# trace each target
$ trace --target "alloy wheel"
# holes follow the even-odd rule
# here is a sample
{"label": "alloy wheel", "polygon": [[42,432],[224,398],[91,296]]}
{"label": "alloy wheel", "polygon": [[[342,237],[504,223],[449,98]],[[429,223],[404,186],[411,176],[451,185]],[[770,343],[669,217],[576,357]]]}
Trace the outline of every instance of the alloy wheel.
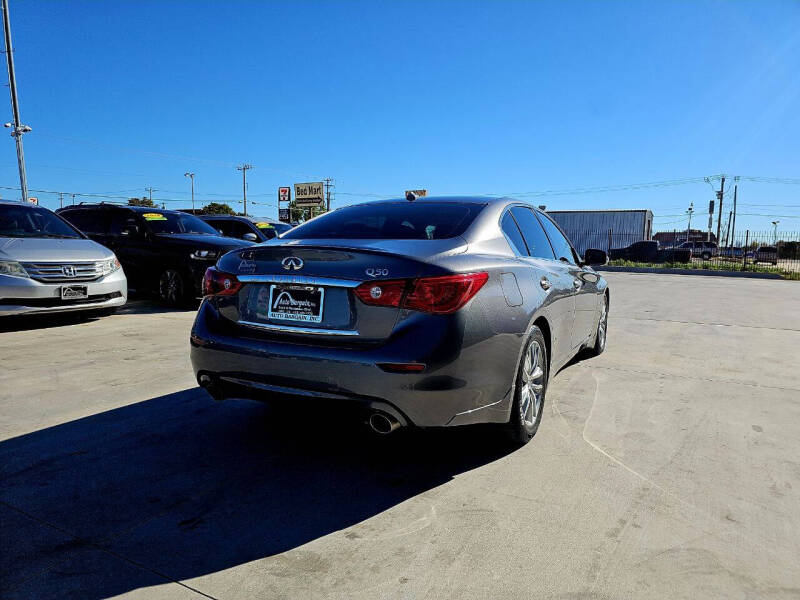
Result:
{"label": "alloy wheel", "polygon": [[607,325],[608,313],[608,307],[607,302],[605,296],[603,296],[602,304],[603,302],[602,313],[599,322],[597,335],[599,344],[598,347],[603,350],[606,342]]}
{"label": "alloy wheel", "polygon": [[171,268],[162,273],[159,283],[159,293],[161,298],[165,301],[173,305],[178,303],[182,297],[183,287],[182,279],[179,273]]}
{"label": "alloy wheel", "polygon": [[521,421],[530,428],[536,421],[541,410],[544,385],[544,371],[542,363],[544,355],[539,341],[534,339],[528,346],[523,364],[519,408]]}

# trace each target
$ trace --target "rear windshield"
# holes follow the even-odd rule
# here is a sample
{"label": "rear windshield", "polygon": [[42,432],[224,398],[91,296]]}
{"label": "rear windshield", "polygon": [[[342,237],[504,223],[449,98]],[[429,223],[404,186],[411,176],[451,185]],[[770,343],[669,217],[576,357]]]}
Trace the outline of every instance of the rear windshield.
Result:
{"label": "rear windshield", "polygon": [[474,203],[448,203],[425,202],[414,203],[406,201],[393,203],[380,202],[353,206],[342,208],[314,219],[291,230],[281,236],[286,239],[384,239],[407,240],[430,240],[451,238],[462,234],[486,205]]}

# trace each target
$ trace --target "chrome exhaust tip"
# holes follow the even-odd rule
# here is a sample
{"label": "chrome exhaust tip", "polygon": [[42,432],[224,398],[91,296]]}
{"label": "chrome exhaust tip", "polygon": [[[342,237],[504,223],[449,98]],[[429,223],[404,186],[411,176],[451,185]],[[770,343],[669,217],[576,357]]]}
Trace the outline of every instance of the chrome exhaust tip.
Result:
{"label": "chrome exhaust tip", "polygon": [[388,435],[401,427],[400,421],[391,415],[381,412],[375,412],[371,413],[368,419],[368,425],[372,431],[380,435]]}

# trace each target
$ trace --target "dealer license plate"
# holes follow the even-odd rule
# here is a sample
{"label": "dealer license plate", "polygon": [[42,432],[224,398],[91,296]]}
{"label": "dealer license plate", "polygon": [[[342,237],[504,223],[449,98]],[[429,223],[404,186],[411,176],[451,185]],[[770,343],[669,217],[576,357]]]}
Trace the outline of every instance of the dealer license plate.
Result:
{"label": "dealer license plate", "polygon": [[88,298],[88,286],[84,285],[69,285],[65,286],[61,286],[61,300],[71,300]]}
{"label": "dealer license plate", "polygon": [[320,323],[322,319],[324,296],[324,289],[320,287],[289,284],[274,284],[270,286],[268,318],[272,320],[285,320]]}

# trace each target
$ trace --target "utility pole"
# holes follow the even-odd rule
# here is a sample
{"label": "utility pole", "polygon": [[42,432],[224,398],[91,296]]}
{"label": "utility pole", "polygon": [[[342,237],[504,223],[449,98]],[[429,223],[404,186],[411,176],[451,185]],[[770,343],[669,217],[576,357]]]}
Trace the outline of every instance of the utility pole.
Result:
{"label": "utility pole", "polygon": [[12,128],[11,136],[15,137],[22,201],[28,203],[28,190],[23,148],[22,135],[31,131],[31,128],[21,123],[19,110],[15,76],[8,7],[8,0],[2,0],[2,6],[4,25],[4,33],[9,85],[14,122],[5,124],[5,127]]}
{"label": "utility pole", "polygon": [[75,198],[76,194],[74,193],[71,194],[72,201],[72,205],[76,204],[75,203]]}
{"label": "utility pole", "polygon": [[195,174],[193,173],[187,172],[183,175],[186,177],[189,177],[191,181],[191,192],[192,210],[192,214],[195,214],[194,190],[194,180]]}
{"label": "utility pole", "polygon": [[59,196],[60,208],[63,208],[63,192],[59,192]]}
{"label": "utility pole", "polygon": [[687,232],[687,236],[686,241],[689,242],[690,240],[691,221],[693,212],[693,203],[690,203],[690,205],[687,211],[689,219],[688,218]]}
{"label": "utility pole", "polygon": [[152,207],[152,192],[155,191],[152,187],[148,187],[150,188],[144,188],[146,189],[144,190],[149,192],[149,198],[150,204]]}
{"label": "utility pole", "polygon": [[[730,247],[729,243],[730,237],[730,232],[732,219],[733,211],[729,211],[729,220],[728,218],[727,223],[726,228],[727,226],[725,241],[725,245],[726,247]],[[718,239],[718,241],[718,247],[720,244]]]}
{"label": "utility pole", "polygon": [[774,228],[773,243],[775,245],[777,245],[777,227],[780,222],[780,221],[775,220],[777,221],[772,221],[772,224]]}
{"label": "utility pole", "polygon": [[719,242],[721,230],[721,223],[723,203],[723,199],[725,180],[725,175],[721,175],[721,184],[720,189],[717,193],[718,202],[719,206],[718,211],[718,216],[717,231],[716,235],[717,239],[717,242]]}
{"label": "utility pole", "polygon": [[334,186],[332,182],[335,180],[328,178],[324,179],[326,194],[326,212],[329,212],[331,207],[331,188],[335,188],[335,184]]}
{"label": "utility pole", "polygon": [[731,246],[735,245],[735,228],[736,220],[737,202],[738,188],[738,184],[735,184],[734,190],[733,207],[732,215],[731,236]]}
{"label": "utility pole", "polygon": [[242,171],[243,179],[243,196],[244,212],[244,216],[247,216],[247,198],[246,193],[247,189],[246,178],[246,172],[254,167],[250,164],[244,163],[244,164],[237,166],[236,169]]}

